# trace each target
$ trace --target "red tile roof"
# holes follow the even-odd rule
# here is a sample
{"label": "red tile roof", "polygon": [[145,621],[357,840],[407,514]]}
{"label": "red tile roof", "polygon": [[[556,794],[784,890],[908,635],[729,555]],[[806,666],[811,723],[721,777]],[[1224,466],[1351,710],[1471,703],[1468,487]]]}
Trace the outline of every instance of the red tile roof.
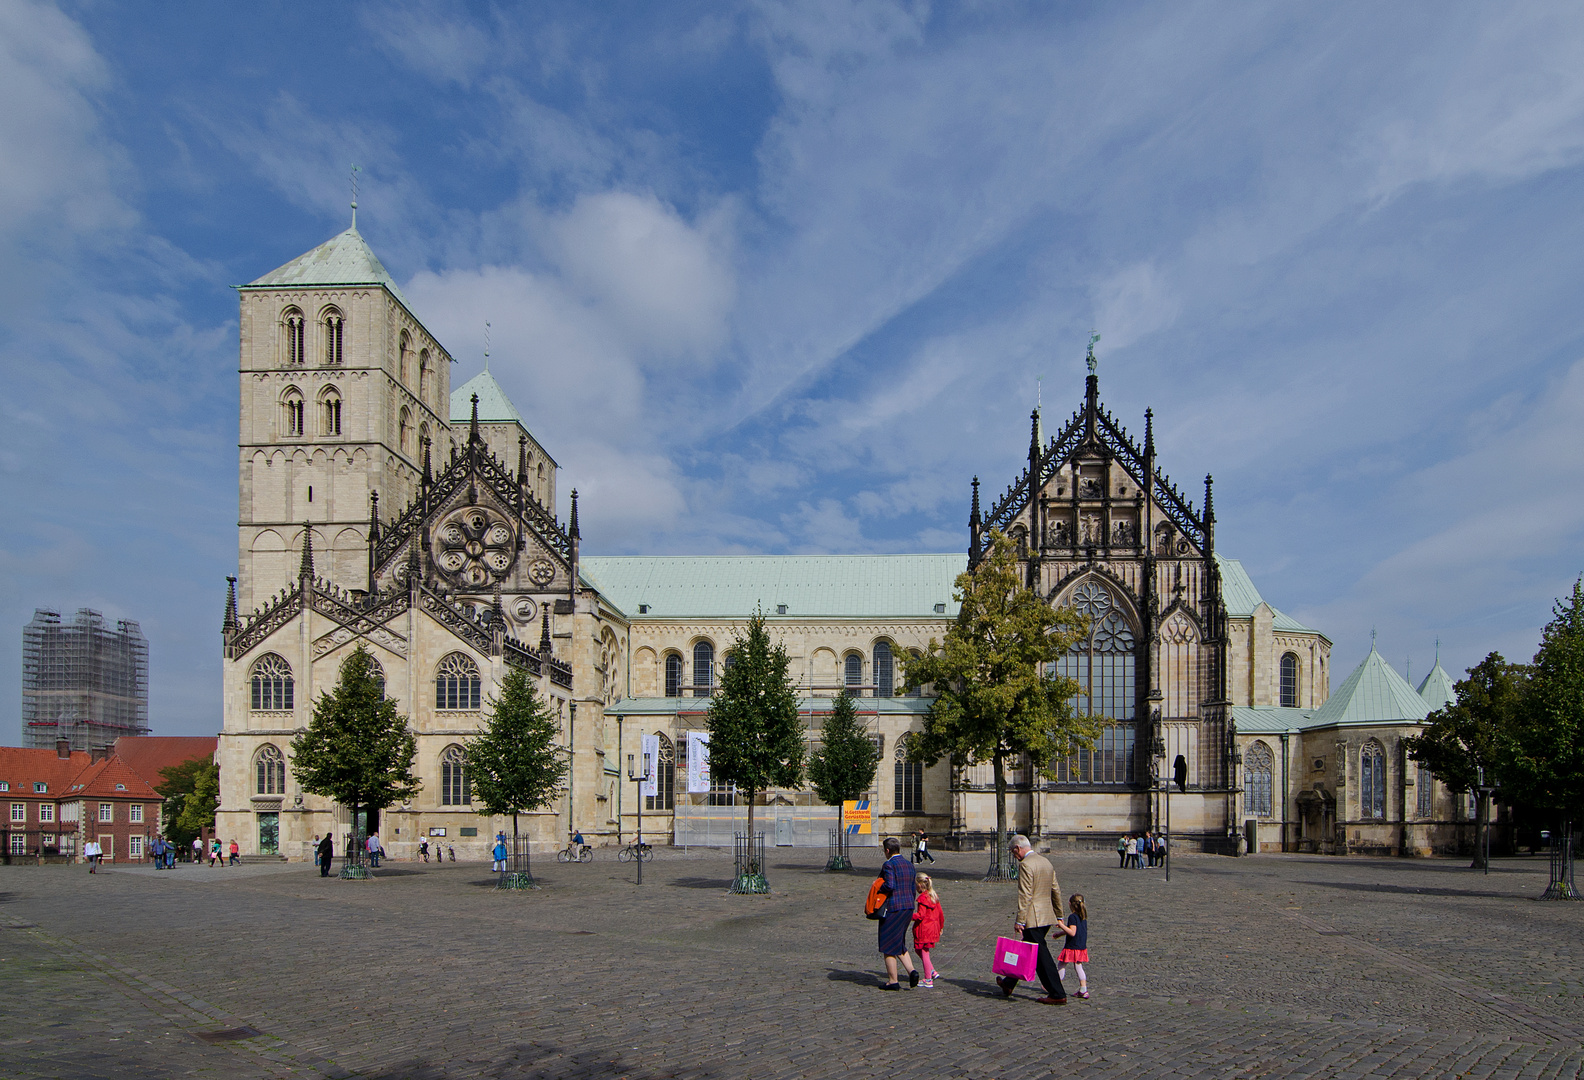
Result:
{"label": "red tile roof", "polygon": [[113,752],[151,786],[157,789],[163,782],[161,770],[198,758],[212,761],[217,749],[218,737],[180,737],[137,736],[117,738]]}
{"label": "red tile roof", "polygon": [[112,754],[108,759],[92,764],[73,780],[67,794],[88,797],[146,798],[153,799],[160,798],[153,788],[116,755]]}
{"label": "red tile roof", "polygon": [[60,758],[54,749],[10,747],[0,747],[0,781],[8,782],[8,794],[33,793],[34,783],[45,782],[49,796],[59,796],[65,793],[78,776],[90,765],[90,754],[80,751],[71,753],[70,758]]}

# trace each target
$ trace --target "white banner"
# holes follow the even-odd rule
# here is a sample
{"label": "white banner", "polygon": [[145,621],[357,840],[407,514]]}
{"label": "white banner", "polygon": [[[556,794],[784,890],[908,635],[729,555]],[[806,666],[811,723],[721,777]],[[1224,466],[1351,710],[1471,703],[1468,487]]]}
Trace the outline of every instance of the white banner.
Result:
{"label": "white banner", "polygon": [[686,735],[688,743],[687,786],[688,793],[709,793],[711,785],[709,762],[709,733],[705,731],[688,731]]}
{"label": "white banner", "polygon": [[656,778],[658,771],[659,739],[657,735],[650,734],[641,736],[641,757],[638,766],[645,778],[639,784],[639,793],[643,796],[653,797],[657,795]]}

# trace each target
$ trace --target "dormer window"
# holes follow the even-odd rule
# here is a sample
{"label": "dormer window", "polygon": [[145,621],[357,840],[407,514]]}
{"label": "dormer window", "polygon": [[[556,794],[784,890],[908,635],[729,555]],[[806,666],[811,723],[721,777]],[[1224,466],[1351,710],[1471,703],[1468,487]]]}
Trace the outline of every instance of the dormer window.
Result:
{"label": "dormer window", "polygon": [[340,366],[343,361],[343,317],[338,310],[332,308],[326,310],[323,316],[323,325],[325,345],[325,364],[329,366]]}
{"label": "dormer window", "polygon": [[124,791],[127,789],[123,783],[115,783],[115,790],[120,791]]}
{"label": "dormer window", "polygon": [[47,784],[43,782],[34,782],[33,789],[34,793],[42,794],[47,792]]}

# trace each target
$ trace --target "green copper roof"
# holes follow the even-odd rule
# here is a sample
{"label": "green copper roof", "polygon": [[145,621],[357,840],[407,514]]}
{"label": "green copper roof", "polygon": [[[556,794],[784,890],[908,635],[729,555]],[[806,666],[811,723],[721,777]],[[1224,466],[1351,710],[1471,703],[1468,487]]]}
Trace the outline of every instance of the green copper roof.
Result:
{"label": "green copper roof", "polygon": [[450,421],[454,424],[471,422],[471,396],[476,393],[479,398],[479,421],[484,422],[514,422],[525,427],[522,418],[494,377],[486,369],[452,392],[450,399]]}
{"label": "green copper roof", "polygon": [[1312,716],[1312,727],[1411,721],[1422,720],[1431,710],[1424,699],[1388,664],[1372,646],[1370,653],[1341,686]]}
{"label": "green copper roof", "polygon": [[[707,712],[711,703],[709,698],[628,698],[604,707],[604,715],[645,716],[701,716]],[[859,698],[855,700],[855,711],[859,716],[874,715],[923,715],[928,713],[933,699],[925,697],[897,697],[893,698]],[[832,697],[801,697],[799,703],[799,711],[818,714],[829,712],[834,702]]]}
{"label": "green copper roof", "polygon": [[1417,692],[1424,699],[1431,711],[1439,710],[1456,701],[1456,694],[1454,681],[1437,660],[1431,671],[1421,683]]}
{"label": "green copper roof", "polygon": [[248,287],[277,286],[362,285],[383,285],[406,307],[410,307],[389,273],[358,232],[354,226],[251,283]]}
{"label": "green copper roof", "polygon": [[579,568],[601,592],[631,618],[746,618],[760,606],[774,620],[780,605],[786,605],[785,617],[892,617],[955,618],[958,608],[952,597],[954,579],[966,569],[967,554],[927,554],[923,555],[699,556],[583,556]]}
{"label": "green copper roof", "polygon": [[1231,710],[1236,730],[1240,734],[1276,734],[1311,726],[1314,709],[1270,707],[1233,706]]}
{"label": "green copper roof", "polygon": [[[1218,554],[1214,557],[1221,572],[1223,599],[1230,617],[1251,617],[1260,604],[1265,602],[1249,576],[1239,561],[1225,558]],[[1306,626],[1272,606],[1273,629],[1314,633],[1313,628]]]}

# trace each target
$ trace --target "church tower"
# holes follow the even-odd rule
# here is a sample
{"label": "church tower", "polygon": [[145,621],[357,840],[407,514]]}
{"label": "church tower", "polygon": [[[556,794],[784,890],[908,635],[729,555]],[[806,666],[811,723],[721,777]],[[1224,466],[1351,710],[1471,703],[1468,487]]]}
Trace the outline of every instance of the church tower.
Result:
{"label": "church tower", "polygon": [[307,522],[320,574],[344,588],[361,589],[367,585],[369,528],[375,494],[389,513],[411,502],[423,476],[425,448],[431,441],[444,451],[450,445],[450,357],[413,313],[393,279],[356,229],[351,228],[240,289],[239,562],[238,605],[245,613],[296,580]]}

